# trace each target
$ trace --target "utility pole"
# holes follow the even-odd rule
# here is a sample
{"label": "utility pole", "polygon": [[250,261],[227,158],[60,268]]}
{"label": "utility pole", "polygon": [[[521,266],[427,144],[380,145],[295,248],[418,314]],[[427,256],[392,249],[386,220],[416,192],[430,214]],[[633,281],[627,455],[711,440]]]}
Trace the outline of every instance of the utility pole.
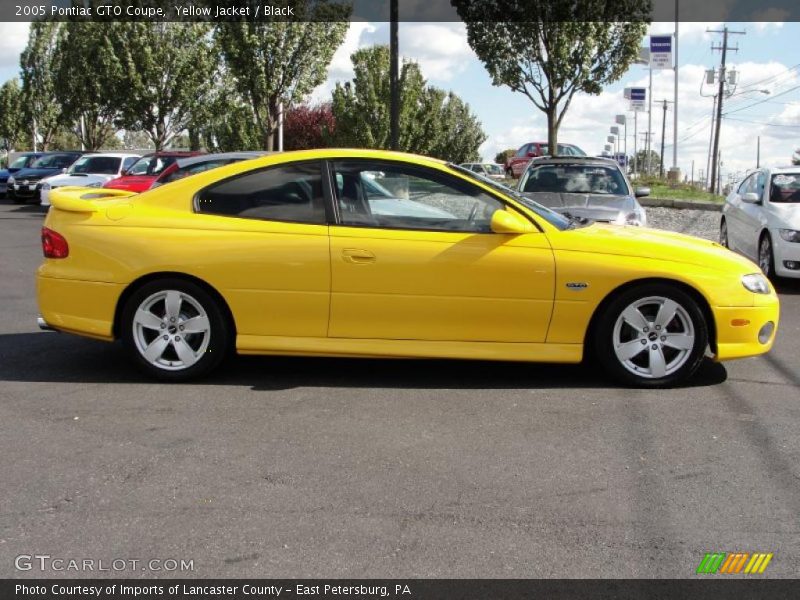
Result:
{"label": "utility pole", "polygon": [[399,20],[398,7],[399,0],[391,0],[390,9],[390,97],[390,142],[392,150],[399,150],[399,112],[400,114],[399,65],[398,20]]}
{"label": "utility pole", "polygon": [[[723,100],[724,100],[726,77],[726,63],[727,53],[729,49],[728,44],[728,36],[734,34],[743,35],[747,32],[741,31],[730,31],[727,26],[720,30],[707,30],[708,33],[721,33],[723,36],[723,42],[721,46],[712,46],[712,50],[721,50],[721,58],[715,122],[715,131],[712,156],[714,159],[711,166],[711,194],[719,191],[718,164],[717,160],[720,155],[719,147]],[[730,48],[729,50],[738,51],[738,48]]]}
{"label": "utility pole", "polygon": [[679,0],[675,0],[675,20],[674,51],[675,59],[674,66],[674,101],[673,146],[673,154],[672,169],[678,169],[677,159],[678,147],[678,98],[679,74]]}
{"label": "utility pole", "polygon": [[756,167],[760,169],[760,136],[758,136],[757,139],[757,163]]}
{"label": "utility pole", "polygon": [[659,177],[663,179],[664,161],[665,133],[666,116],[667,110],[667,105],[673,102],[664,99],[660,101],[663,106],[662,128],[661,145],[660,160]]}

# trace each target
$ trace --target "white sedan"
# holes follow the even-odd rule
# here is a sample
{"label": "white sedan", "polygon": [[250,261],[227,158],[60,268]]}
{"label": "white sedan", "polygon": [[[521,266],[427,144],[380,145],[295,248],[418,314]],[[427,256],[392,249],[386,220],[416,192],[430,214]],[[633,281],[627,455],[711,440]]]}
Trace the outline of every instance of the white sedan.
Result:
{"label": "white sedan", "polygon": [[139,159],[140,155],[125,153],[86,154],[76,161],[65,173],[61,173],[48,177],[42,181],[40,192],[42,206],[50,206],[49,196],[51,189],[68,186],[91,187],[100,187],[109,180],[119,177]]}
{"label": "white sedan", "polygon": [[748,175],[726,198],[720,225],[720,243],[754,260],[766,275],[773,276],[800,278],[800,166],[782,168],[760,169]]}

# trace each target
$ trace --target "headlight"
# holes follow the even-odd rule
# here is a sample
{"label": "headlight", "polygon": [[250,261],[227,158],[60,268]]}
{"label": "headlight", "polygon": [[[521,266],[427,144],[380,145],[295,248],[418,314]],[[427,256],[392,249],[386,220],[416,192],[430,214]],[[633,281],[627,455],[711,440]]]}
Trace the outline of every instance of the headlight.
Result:
{"label": "headlight", "polygon": [[46,191],[51,189],[51,185],[48,183],[43,183],[41,186],[41,190]]}
{"label": "headlight", "polygon": [[760,273],[755,273],[742,276],[741,281],[743,286],[750,292],[761,294],[766,294],[770,293],[770,286],[766,277]]}
{"label": "headlight", "polygon": [[786,229],[779,229],[779,233],[782,239],[788,242],[800,243],[800,231],[796,230]]}
{"label": "headlight", "polygon": [[615,222],[617,224],[624,225],[639,226],[643,225],[641,215],[637,212],[633,211],[626,214],[622,213],[619,214]]}
{"label": "headlight", "polygon": [[15,183],[15,180],[13,176],[9,176],[8,180],[7,181],[7,185],[11,185]]}

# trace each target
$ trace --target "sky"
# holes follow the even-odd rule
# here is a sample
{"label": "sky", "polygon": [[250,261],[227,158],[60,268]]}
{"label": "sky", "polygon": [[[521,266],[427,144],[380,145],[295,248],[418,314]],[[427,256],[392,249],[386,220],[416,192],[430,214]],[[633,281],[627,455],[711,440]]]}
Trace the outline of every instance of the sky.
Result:
{"label": "sky", "polygon": [[[745,35],[731,36],[731,44],[739,49],[728,54],[728,68],[739,72],[738,84],[723,104],[724,117],[720,144],[723,180],[755,167],[759,137],[761,166],[789,164],[793,151],[800,148],[800,22],[727,23],[731,30],[746,31]],[[497,152],[533,141],[546,140],[546,117],[523,95],[494,85],[468,44],[463,23],[400,23],[399,30],[400,52],[404,58],[416,61],[430,84],[455,92],[468,103],[488,136],[480,150],[483,159],[491,161]],[[705,32],[709,29],[722,29],[723,23],[679,23],[678,132],[678,166],[684,175],[698,177],[707,167],[714,88],[702,84],[705,71],[719,65],[720,53],[712,50],[712,44],[721,44],[721,35]],[[599,96],[576,95],[562,123],[558,141],[578,144],[589,154],[601,154],[616,114],[625,113],[624,87],[647,87],[649,70],[636,64],[617,82],[606,87]],[[328,100],[335,82],[352,78],[351,54],[360,47],[388,43],[389,25],[383,22],[354,22],[328,68],[328,80],[311,94],[311,102]],[[18,74],[19,55],[27,41],[27,23],[0,23],[0,83]],[[674,99],[674,70],[653,70],[653,99]],[[666,116],[665,168],[672,166],[673,110],[671,103]],[[662,106],[654,106],[652,124],[654,150],[661,150]],[[627,151],[632,155],[634,146],[634,115],[628,111]],[[675,23],[653,23],[649,34],[673,33]],[[647,127],[647,112],[638,114],[639,150]]]}

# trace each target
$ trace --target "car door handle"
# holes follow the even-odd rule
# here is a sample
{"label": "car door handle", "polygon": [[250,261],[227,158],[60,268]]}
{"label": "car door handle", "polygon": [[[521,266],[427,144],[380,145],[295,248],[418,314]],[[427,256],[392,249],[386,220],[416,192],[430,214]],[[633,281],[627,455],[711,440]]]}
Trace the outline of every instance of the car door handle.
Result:
{"label": "car door handle", "polygon": [[376,258],[375,254],[369,251],[361,249],[342,249],[342,257],[344,261],[356,264],[361,264],[372,263],[376,261]]}

